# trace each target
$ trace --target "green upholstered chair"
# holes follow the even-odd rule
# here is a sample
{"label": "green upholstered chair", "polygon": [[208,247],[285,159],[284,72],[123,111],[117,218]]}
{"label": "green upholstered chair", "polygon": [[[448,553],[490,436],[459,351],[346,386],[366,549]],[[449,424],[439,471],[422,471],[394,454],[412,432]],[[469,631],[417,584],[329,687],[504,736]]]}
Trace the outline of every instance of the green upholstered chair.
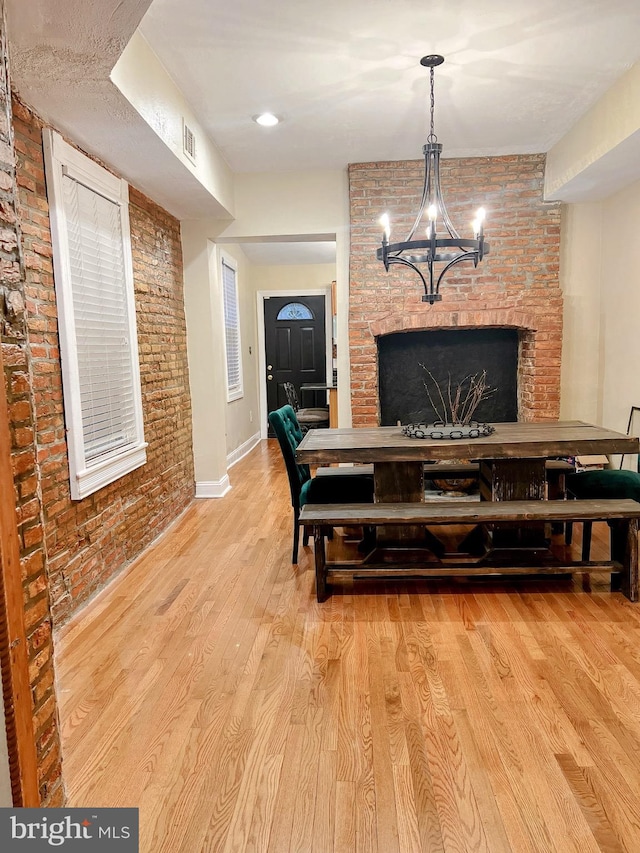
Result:
{"label": "green upholstered chair", "polygon": [[[285,463],[289,481],[294,518],[292,563],[297,564],[300,526],[299,519],[300,508],[308,503],[373,503],[373,475],[344,474],[327,477],[312,477],[309,466],[297,463],[295,456],[295,451],[303,436],[296,414],[291,406],[286,405],[269,413],[268,418],[278,440]],[[310,531],[305,527],[303,545],[307,544]]]}
{"label": "green upholstered chair", "polygon": [[[592,471],[578,472],[567,476],[566,481],[567,490],[570,496],[577,499],[583,499],[614,498],[619,499],[628,498],[640,502],[640,473],[627,470],[620,470],[606,469]],[[583,522],[582,559],[589,560],[590,554],[592,522]],[[567,543],[571,544],[571,526],[567,527]]]}

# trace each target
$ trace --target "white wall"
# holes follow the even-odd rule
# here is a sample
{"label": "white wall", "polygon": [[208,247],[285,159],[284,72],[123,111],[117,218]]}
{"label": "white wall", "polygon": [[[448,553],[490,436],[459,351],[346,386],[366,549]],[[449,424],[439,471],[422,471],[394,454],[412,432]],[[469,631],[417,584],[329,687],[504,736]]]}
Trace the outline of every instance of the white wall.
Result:
{"label": "white wall", "polygon": [[637,367],[640,354],[638,319],[640,315],[640,254],[636,249],[640,213],[640,62],[623,75],[548,153],[545,172],[545,197],[564,201],[561,241],[561,284],[564,295],[564,318],[562,368],[561,418],[591,421],[625,432],[631,405],[640,405],[640,380]]}
{"label": "white wall", "polygon": [[[219,151],[197,119],[188,103],[140,32],[136,30],[111,72],[111,80],[138,113],[153,130],[175,157],[197,181],[219,208],[219,216],[233,215],[234,191],[234,181],[233,174]],[[183,119],[196,136],[196,163],[185,154],[183,144]]]}
{"label": "white wall", "polygon": [[323,170],[306,173],[291,172],[283,173],[245,173],[235,175],[234,221],[224,231],[223,238],[280,235],[348,235],[349,227],[348,204],[348,182],[346,169],[329,171]]}
{"label": "white wall", "polygon": [[222,497],[229,488],[226,455],[226,375],[224,355],[223,306],[219,277],[217,273],[217,251],[210,234],[215,232],[207,221],[182,223],[182,238],[184,269],[185,307],[192,414],[196,497]]}
{"label": "white wall", "polygon": [[640,227],[640,181],[603,202],[601,298],[603,354],[602,383],[602,425],[625,431],[630,410],[631,405],[640,406],[640,253],[638,249],[638,235]]}
{"label": "white wall", "polygon": [[574,205],[565,205],[562,210],[560,282],[563,293],[564,304],[560,415],[562,419],[601,423],[602,410],[600,364],[601,366],[601,313],[600,308],[602,229],[602,205],[597,203]]}
{"label": "white wall", "polygon": [[249,271],[251,285],[254,293],[263,290],[270,291],[285,290],[293,293],[330,286],[336,275],[336,264],[313,264],[311,265],[271,265],[267,266],[253,265]]}
{"label": "white wall", "polygon": [[640,63],[636,63],[599,99],[548,153],[545,171],[545,198],[577,203],[604,199],[640,177]]}
{"label": "white wall", "polygon": [[640,181],[599,203],[567,205],[564,211],[562,271],[561,278],[565,299],[561,418],[592,421],[622,432],[626,430],[631,406],[640,406],[640,285],[640,253],[637,248],[640,213]]}

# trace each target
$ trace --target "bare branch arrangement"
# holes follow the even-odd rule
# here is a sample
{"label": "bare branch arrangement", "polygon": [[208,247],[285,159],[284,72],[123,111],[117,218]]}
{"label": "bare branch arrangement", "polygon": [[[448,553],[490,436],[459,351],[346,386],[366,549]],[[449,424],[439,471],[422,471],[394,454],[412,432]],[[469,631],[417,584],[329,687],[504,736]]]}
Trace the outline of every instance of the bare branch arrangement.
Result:
{"label": "bare branch arrangement", "polygon": [[454,386],[449,372],[447,386],[444,392],[440,385],[431,372],[424,364],[420,364],[430,378],[433,388],[432,390],[428,381],[423,382],[429,400],[438,420],[445,424],[450,424],[467,426],[472,422],[474,413],[481,402],[494,394],[498,388],[491,387],[487,381],[486,369],[480,373],[467,376]]}

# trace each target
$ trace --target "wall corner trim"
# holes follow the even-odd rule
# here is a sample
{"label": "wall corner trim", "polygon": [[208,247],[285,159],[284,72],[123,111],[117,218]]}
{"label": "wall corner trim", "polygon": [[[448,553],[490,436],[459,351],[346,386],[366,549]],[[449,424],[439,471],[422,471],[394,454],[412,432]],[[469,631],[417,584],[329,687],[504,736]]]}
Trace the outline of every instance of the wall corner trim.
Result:
{"label": "wall corner trim", "polygon": [[220,479],[215,481],[208,481],[196,482],[196,487],[195,498],[221,498],[231,489],[231,485],[228,476],[226,475]]}

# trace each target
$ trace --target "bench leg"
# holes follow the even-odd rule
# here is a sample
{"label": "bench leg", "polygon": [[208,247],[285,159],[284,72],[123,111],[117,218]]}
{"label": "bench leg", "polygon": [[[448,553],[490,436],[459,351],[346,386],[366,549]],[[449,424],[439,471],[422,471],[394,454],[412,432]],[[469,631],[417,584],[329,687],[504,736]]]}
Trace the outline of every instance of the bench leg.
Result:
{"label": "bench leg", "polygon": [[[564,471],[547,470],[546,474],[548,491],[548,500],[566,500],[567,493],[566,490],[566,476]],[[565,534],[565,524],[561,523],[552,523],[551,528],[552,534]]]}
{"label": "bench leg", "polygon": [[626,556],[628,529],[628,522],[621,520],[614,521],[610,520],[608,524],[610,532],[610,559],[618,562],[623,566],[621,571],[611,573],[610,587],[611,591],[622,591],[623,583],[627,573],[625,560]]}
{"label": "bench leg", "polygon": [[574,522],[570,521],[565,524],[565,545],[571,545],[572,543],[573,523]]}
{"label": "bench leg", "polygon": [[321,525],[314,525],[314,549],[316,577],[316,594],[317,600],[320,604],[327,599],[326,568],[325,539],[324,541],[325,531]]}
{"label": "bench leg", "polygon": [[[313,525],[303,525],[303,547],[307,547],[310,537],[313,533]],[[333,537],[333,528],[329,528],[327,532],[327,538],[331,540]]]}
{"label": "bench leg", "polygon": [[[584,521],[582,527],[582,561],[590,561],[590,554],[592,531],[592,521]],[[611,559],[615,559],[613,555]]]}
{"label": "bench leg", "polygon": [[624,566],[621,589],[624,595],[631,601],[638,601],[639,595],[638,554],[638,518],[628,520],[625,526],[626,530],[626,543],[623,566]]}

